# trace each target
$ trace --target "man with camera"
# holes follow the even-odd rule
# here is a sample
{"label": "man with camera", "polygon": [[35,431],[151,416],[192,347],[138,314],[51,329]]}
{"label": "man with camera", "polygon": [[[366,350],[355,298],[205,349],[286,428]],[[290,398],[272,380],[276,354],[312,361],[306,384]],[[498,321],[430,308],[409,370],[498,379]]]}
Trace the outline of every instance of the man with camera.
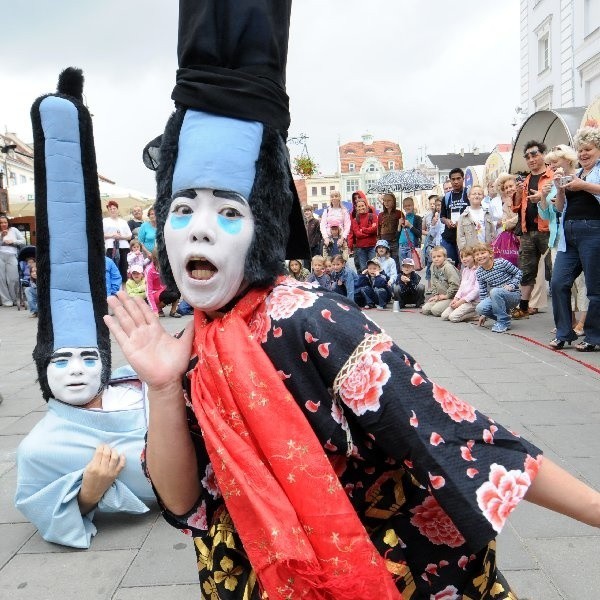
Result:
{"label": "man with camera", "polygon": [[523,273],[521,284],[521,299],[519,305],[511,314],[514,319],[528,318],[531,313],[529,309],[529,302],[536,279],[540,259],[548,251],[549,233],[549,222],[538,215],[537,203],[550,192],[554,175],[552,170],[546,166],[545,161],[546,145],[534,140],[526,143],[524,149],[524,157],[530,172],[523,182],[518,184],[514,211],[519,213],[522,232],[520,240],[519,261],[519,266]]}

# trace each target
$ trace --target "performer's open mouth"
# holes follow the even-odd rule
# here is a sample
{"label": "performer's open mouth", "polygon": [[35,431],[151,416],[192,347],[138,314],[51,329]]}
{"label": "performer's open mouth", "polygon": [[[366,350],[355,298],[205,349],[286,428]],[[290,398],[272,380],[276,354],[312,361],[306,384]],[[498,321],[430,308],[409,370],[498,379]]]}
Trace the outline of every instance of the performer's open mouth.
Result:
{"label": "performer's open mouth", "polygon": [[204,258],[194,258],[189,260],[186,266],[186,269],[189,275],[193,279],[203,281],[209,280],[219,270],[211,262]]}
{"label": "performer's open mouth", "polygon": [[77,388],[83,387],[87,384],[83,383],[72,383],[67,385],[68,388],[79,389]]}

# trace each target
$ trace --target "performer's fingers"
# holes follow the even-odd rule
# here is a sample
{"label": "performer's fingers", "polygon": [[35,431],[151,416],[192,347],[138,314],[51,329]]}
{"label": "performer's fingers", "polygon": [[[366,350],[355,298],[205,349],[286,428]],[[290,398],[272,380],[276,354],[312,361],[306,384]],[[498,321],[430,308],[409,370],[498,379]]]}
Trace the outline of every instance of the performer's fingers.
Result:
{"label": "performer's fingers", "polygon": [[142,298],[138,297],[131,298],[138,309],[138,314],[143,318],[146,324],[153,325],[157,324],[156,314],[153,312],[148,303],[145,302]]}
{"label": "performer's fingers", "polygon": [[126,346],[129,341],[129,336],[122,328],[119,320],[109,315],[104,315],[103,319],[108,328],[110,332],[115,338],[120,347],[123,348]]}
{"label": "performer's fingers", "polygon": [[110,460],[109,458],[108,466],[110,471],[114,471],[116,469],[120,462],[120,455],[119,453],[115,448],[111,449]]}
{"label": "performer's fingers", "polygon": [[[140,311],[140,306],[136,301],[125,292],[121,290],[122,291],[117,292],[117,297],[120,302],[120,306],[125,312],[134,324],[137,326],[146,324],[146,320],[144,316]],[[116,310],[114,314],[118,314]]]}
{"label": "performer's fingers", "polygon": [[119,458],[119,461],[117,467],[117,474],[121,472],[125,466],[126,464],[126,457],[124,453],[122,453]]}

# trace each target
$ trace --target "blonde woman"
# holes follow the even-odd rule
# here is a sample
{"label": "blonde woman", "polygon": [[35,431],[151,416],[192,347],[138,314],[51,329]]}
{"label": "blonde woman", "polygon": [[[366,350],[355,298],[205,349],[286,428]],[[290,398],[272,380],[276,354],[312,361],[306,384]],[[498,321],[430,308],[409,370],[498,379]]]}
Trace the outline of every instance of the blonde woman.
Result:
{"label": "blonde woman", "polygon": [[550,342],[550,347],[559,349],[576,339],[577,334],[573,329],[571,309],[571,290],[573,283],[582,271],[584,274],[589,304],[584,327],[585,340],[576,346],[576,351],[589,352],[600,350],[600,273],[597,262],[600,251],[600,127],[583,127],[577,133],[574,140],[579,162],[582,168],[576,171],[571,181],[559,172],[553,179],[557,190],[554,207],[562,214],[559,225],[562,234],[560,238],[551,282],[554,318],[557,329],[556,338]]}
{"label": "blonde woman", "polygon": [[341,227],[340,232],[342,239],[346,240],[348,236],[351,227],[350,216],[347,210],[341,205],[341,192],[333,190],[330,195],[330,206],[323,211],[320,222],[320,228],[324,245],[327,246],[331,240],[331,227],[333,223]]}

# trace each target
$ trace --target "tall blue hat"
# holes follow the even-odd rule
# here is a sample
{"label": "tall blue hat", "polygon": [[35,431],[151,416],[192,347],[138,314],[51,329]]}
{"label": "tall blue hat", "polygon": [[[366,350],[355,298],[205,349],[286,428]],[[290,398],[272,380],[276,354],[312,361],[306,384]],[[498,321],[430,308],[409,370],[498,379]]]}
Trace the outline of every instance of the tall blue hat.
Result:
{"label": "tall blue hat", "polygon": [[107,385],[110,373],[110,340],[108,330],[102,318],[107,312],[102,214],[91,117],[83,102],[83,75],[80,69],[68,68],[61,73],[56,93],[42,96],[34,102],[31,111],[34,140],[34,169],[37,251],[38,322],[37,343],[33,354],[44,399],[52,397],[46,371],[52,354],[59,348],[97,347],[102,361],[102,386]]}

